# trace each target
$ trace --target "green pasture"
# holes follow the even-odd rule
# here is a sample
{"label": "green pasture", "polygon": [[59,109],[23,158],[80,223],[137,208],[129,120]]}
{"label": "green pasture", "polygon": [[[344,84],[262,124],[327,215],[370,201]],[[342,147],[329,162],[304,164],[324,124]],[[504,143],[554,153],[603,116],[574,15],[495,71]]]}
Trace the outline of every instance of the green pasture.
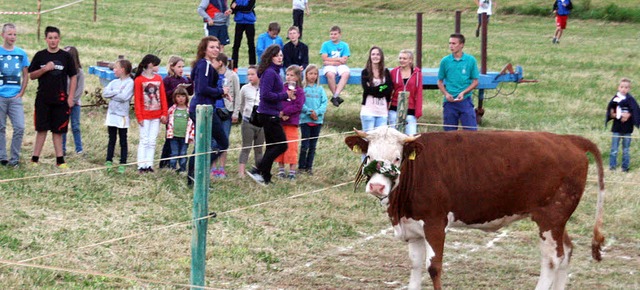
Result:
{"label": "green pasture", "polygon": [[[20,169],[0,168],[0,289],[32,289],[183,288],[189,283],[192,197],[184,176],[162,170],[140,176],[132,163],[125,174],[108,173],[102,168],[106,152],[105,107],[82,107],[82,127],[85,155],[68,154],[67,159],[72,170],[60,175],[55,166],[51,137],[46,141],[39,168],[28,167],[35,136],[32,119],[37,82],[31,81],[24,98],[27,124]],[[329,108],[316,156],[314,176],[300,176],[295,182],[279,181],[266,189],[236,175],[240,141],[239,126],[233,126],[227,168],[229,179],[212,181],[208,207],[219,215],[209,222],[206,277],[208,287],[220,289],[399,289],[408,282],[410,266],[405,244],[394,239],[385,210],[360,187],[354,193],[353,182],[361,156],[350,152],[342,141],[352,128],[359,128],[360,86],[348,86],[343,106]],[[605,105],[615,93],[620,77],[632,78],[632,95],[640,93],[640,23],[571,19],[559,46],[551,43],[555,25],[552,15],[542,17],[500,13],[500,7],[534,5],[551,8],[551,0],[499,1],[499,10],[489,24],[488,71],[498,71],[507,63],[524,66],[525,78],[539,82],[523,84],[503,84],[498,91],[489,91],[482,129],[547,131],[585,136],[599,145],[607,165],[611,134],[604,126]],[[352,51],[349,66],[364,67],[368,50],[373,44],[383,48],[388,66],[397,66],[397,53],[403,48],[415,49],[415,11],[424,12],[423,66],[436,67],[443,56],[449,53],[447,41],[454,28],[454,9],[463,10],[462,32],[468,36],[465,51],[479,58],[480,39],[473,37],[477,18],[471,1],[397,0],[383,1],[311,0],[312,14],[305,17],[304,42],[310,47],[312,63],[320,63],[318,52],[332,25],[339,25]],[[57,25],[62,31],[61,45],[77,46],[85,70],[98,61],[112,61],[122,54],[136,64],[147,52],[159,55],[165,65],[169,55],[182,55],[189,63],[194,57],[198,40],[203,36],[202,21],[196,14],[197,1],[109,1],[98,1],[97,22],[93,22],[93,1],[87,1],[42,15],[42,32],[47,25]],[[605,232],[607,240],[603,262],[591,261],[590,248],[597,190],[595,165],[591,168],[583,200],[567,225],[575,246],[569,285],[570,289],[640,289],[640,220],[640,140],[633,133],[631,173],[606,171]],[[450,231],[446,245],[443,285],[450,289],[533,289],[539,274],[539,250],[535,223],[522,221],[494,233],[466,230]],[[280,22],[284,32],[291,23],[290,0],[258,1],[256,35],[265,31],[270,20]],[[31,57],[47,45],[37,38],[36,16],[0,15],[0,21],[18,24],[18,43]],[[424,115],[420,120],[420,132],[441,131],[441,95],[435,91],[424,91]],[[1,11],[36,11],[36,1],[3,1]],[[640,1],[590,0],[589,5],[595,9],[615,3],[618,7],[638,9]],[[139,130],[133,121],[129,133],[129,162],[135,161]],[[86,90],[91,92],[100,87],[98,77],[86,74]],[[43,1],[43,11],[72,1]],[[246,39],[241,47],[240,66],[247,66]],[[425,273],[424,289],[432,286]],[[89,106],[93,100],[87,95],[82,101]],[[587,0],[576,0],[574,5],[584,5]],[[73,152],[72,136],[67,150]],[[231,54],[231,45],[224,50]],[[233,20],[229,32],[233,35]]]}

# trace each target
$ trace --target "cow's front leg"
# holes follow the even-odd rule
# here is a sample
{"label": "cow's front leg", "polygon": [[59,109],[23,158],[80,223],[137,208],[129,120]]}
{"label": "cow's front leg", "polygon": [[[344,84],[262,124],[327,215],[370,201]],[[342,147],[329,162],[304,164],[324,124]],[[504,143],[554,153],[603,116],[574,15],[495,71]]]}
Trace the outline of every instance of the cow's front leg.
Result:
{"label": "cow's front leg", "polygon": [[427,269],[432,281],[434,289],[438,290],[442,289],[442,284],[441,280],[442,276],[442,266],[444,246],[445,236],[445,231],[444,231],[446,223],[439,225],[424,225],[424,234],[426,238],[426,244],[430,256],[427,260],[431,262],[427,265]]}
{"label": "cow's front leg", "polygon": [[[427,256],[427,244],[425,238],[416,238],[408,241],[409,256],[411,261],[412,266],[409,284],[408,287],[409,290],[419,289],[421,288],[422,278],[423,265],[425,264],[425,260]],[[427,267],[429,266],[429,262],[427,260]]]}

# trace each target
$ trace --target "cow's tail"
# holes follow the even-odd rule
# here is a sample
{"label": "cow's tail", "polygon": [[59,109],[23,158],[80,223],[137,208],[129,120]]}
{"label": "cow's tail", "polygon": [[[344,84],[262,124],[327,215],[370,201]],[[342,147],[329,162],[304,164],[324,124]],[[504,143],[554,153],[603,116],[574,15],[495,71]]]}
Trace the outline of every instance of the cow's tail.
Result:
{"label": "cow's tail", "polygon": [[604,183],[604,170],[601,153],[596,144],[585,138],[577,136],[572,136],[573,143],[583,149],[584,151],[592,154],[596,163],[598,174],[598,181],[599,191],[597,200],[595,224],[594,226],[592,244],[592,257],[597,261],[602,261],[601,250],[602,246],[604,243],[605,238],[601,230],[603,225],[604,209],[605,186]]}

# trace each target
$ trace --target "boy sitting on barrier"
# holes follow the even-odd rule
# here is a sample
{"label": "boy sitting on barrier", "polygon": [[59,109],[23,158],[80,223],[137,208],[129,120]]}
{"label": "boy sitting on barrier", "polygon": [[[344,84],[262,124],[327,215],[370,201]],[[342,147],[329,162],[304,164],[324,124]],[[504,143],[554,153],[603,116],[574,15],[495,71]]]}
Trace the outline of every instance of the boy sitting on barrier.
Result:
{"label": "boy sitting on barrier", "polygon": [[[324,66],[323,68],[323,72],[326,76],[328,85],[332,93],[331,103],[337,107],[344,101],[339,95],[346,85],[350,75],[350,68],[346,65],[350,54],[348,43],[341,41],[341,30],[337,25],[330,28],[330,40],[323,43],[320,52]],[[341,77],[337,85],[336,83],[336,76]]]}

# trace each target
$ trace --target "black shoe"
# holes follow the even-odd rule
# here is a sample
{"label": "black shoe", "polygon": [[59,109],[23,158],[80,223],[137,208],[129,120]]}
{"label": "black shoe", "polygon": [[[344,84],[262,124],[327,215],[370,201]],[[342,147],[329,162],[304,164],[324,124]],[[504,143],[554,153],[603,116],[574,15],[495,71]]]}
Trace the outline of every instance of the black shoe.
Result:
{"label": "black shoe", "polygon": [[476,29],[475,33],[475,37],[479,37],[479,29]]}
{"label": "black shoe", "polygon": [[336,98],[332,98],[331,101],[334,106],[339,107],[341,103],[345,102],[344,101],[343,99],[339,97],[334,97]]}
{"label": "black shoe", "polygon": [[7,166],[9,162],[7,161],[9,160],[1,160],[0,163],[0,165],[5,166]]}

